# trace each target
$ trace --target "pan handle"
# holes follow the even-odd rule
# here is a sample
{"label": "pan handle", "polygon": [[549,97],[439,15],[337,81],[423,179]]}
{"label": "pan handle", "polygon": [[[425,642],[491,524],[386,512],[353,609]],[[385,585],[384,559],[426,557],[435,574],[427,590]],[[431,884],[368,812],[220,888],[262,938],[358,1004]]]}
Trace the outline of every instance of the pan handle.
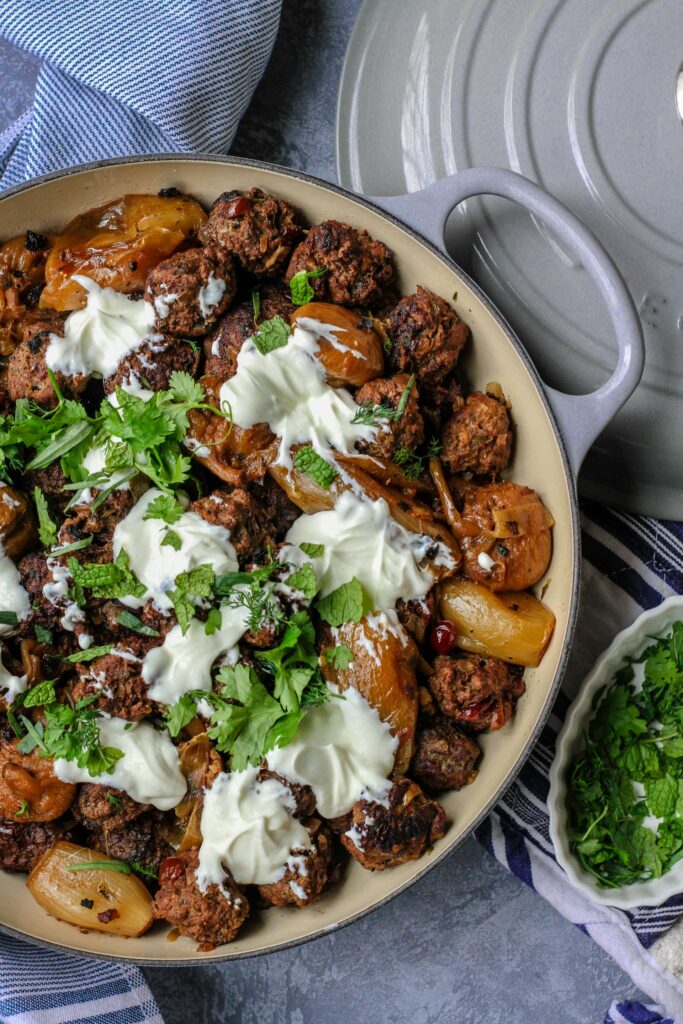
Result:
{"label": "pan handle", "polygon": [[533,182],[510,170],[493,167],[467,169],[433,184],[418,192],[400,196],[372,198],[374,203],[390,214],[412,226],[438,248],[444,251],[444,229],[450,212],[468,198],[485,194],[496,195],[517,202],[545,224],[578,257],[595,282],[607,305],[618,343],[618,359],[616,368],[608,380],[593,393],[580,395],[568,395],[546,385],[546,392],[560,427],[575,478],[591,445],[633,392],[642,376],[645,352],[641,325],[632,298],[620,273],[597,239],[568,208]]}

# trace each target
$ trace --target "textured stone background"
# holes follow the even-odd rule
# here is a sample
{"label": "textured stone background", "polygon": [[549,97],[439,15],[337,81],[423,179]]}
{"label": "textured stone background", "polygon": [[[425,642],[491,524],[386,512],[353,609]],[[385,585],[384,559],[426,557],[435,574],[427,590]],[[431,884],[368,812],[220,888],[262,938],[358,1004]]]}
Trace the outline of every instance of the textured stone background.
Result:
{"label": "textured stone background", "polygon": [[[144,971],[168,1024],[336,1024],[341,1020],[378,1024],[599,1024],[612,997],[627,998],[638,994],[629,978],[592,941],[568,923],[470,840],[408,892],[353,926],[306,945],[266,957],[210,967]],[[273,59],[244,119],[233,148],[235,154],[300,168],[334,181],[334,121],[337,85],[346,44],[360,0],[284,0],[283,21]],[[30,99],[36,68],[34,60],[0,42],[0,131],[24,110]]]}

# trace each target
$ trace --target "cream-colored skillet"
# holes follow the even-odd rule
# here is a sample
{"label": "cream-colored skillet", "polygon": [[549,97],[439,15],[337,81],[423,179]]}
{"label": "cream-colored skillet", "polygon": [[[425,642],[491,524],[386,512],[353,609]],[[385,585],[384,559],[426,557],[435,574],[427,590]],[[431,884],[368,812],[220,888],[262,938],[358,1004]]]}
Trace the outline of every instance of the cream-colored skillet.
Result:
{"label": "cream-colored skillet", "polygon": [[[554,553],[547,577],[536,586],[557,619],[554,636],[539,668],[526,670],[527,691],[509,725],[493,736],[482,735],[481,771],[475,783],[442,798],[450,824],[446,835],[425,858],[384,872],[369,873],[353,862],[339,884],[309,909],[269,909],[230,945],[202,954],[191,939],[168,940],[168,929],[159,926],[137,940],[93,932],[85,934],[47,915],[29,896],[23,875],[0,874],[0,927],[14,935],[86,954],[151,963],[192,963],[225,960],[264,953],[307,940],[346,924],[377,907],[413,883],[468,836],[519,771],[552,705],[569,653],[576,616],[580,581],[580,537],[575,481],[583,457],[593,441],[637,386],[643,369],[643,338],[635,309],[621,277],[597,241],[569,211],[535,185],[507,170],[471,169],[410,196],[367,200],[308,176],[269,165],[230,158],[175,155],[127,158],[82,166],[29,182],[0,195],[0,239],[27,231],[54,232],[78,213],[127,192],[152,193],[173,185],[208,205],[223,191],[257,186],[295,203],[311,223],[334,218],[366,229],[394,252],[404,294],[422,284],[450,301],[472,330],[472,341],[462,363],[469,387],[483,388],[489,381],[499,381],[511,401],[516,440],[513,462],[505,475],[537,490],[554,517]],[[463,200],[484,193],[500,195],[522,204],[572,250],[582,263],[589,297],[593,280],[609,308],[618,343],[618,365],[605,384],[590,396],[569,396],[545,387],[511,328],[472,281],[442,251],[444,226],[449,213]]]}

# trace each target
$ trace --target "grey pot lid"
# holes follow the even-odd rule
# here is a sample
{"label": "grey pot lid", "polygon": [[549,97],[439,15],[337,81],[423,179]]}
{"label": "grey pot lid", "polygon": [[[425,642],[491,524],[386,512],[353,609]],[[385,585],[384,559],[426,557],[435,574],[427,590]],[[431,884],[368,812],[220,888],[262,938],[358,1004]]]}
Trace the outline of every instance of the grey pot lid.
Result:
{"label": "grey pot lid", "polygon": [[[369,195],[408,193],[468,166],[507,166],[537,181],[573,209],[602,241],[627,279],[644,324],[647,355],[643,383],[590,452],[580,479],[582,493],[646,514],[683,520],[683,100],[676,97],[683,57],[683,3],[679,0],[423,0],[365,0],[352,35],[342,76],[337,125],[339,183]],[[471,272],[515,328],[548,384],[573,393],[592,390],[605,379],[617,356],[603,304],[582,269],[530,216],[499,199],[468,201],[450,221],[447,242],[452,255]]]}

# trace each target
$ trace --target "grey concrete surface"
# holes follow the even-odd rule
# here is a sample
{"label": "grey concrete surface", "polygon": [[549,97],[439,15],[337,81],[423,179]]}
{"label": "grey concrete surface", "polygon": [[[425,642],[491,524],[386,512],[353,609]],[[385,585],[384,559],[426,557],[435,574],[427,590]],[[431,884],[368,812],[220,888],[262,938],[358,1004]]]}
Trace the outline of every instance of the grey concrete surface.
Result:
{"label": "grey concrete surface", "polygon": [[[307,945],[257,959],[209,967],[144,971],[168,1024],[335,1024],[342,1021],[385,1024],[600,1024],[611,999],[639,996],[631,980],[590,939],[569,924],[470,840],[412,889],[356,924]],[[234,154],[283,163],[334,181],[334,116],[337,84],[346,43],[360,0],[284,0],[283,20],[274,57],[244,119],[233,148]],[[24,110],[30,99],[36,71],[36,62],[0,41],[0,131]]]}

